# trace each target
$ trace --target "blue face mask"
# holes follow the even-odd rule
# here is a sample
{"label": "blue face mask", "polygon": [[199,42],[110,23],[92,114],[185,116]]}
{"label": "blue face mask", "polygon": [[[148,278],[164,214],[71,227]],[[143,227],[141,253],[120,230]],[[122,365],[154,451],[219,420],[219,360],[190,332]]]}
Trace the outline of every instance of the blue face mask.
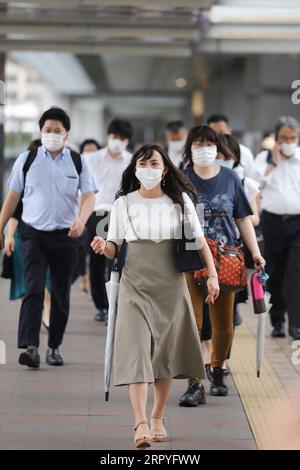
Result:
{"label": "blue face mask", "polygon": [[232,160],[226,160],[216,159],[215,162],[217,164],[220,166],[225,167],[232,169],[234,164],[234,161]]}

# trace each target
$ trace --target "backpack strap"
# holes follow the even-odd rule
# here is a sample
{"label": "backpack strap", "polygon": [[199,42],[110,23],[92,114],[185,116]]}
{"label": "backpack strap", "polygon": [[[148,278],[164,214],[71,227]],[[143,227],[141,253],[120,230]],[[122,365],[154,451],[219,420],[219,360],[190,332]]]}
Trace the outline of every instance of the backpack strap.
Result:
{"label": "backpack strap", "polygon": [[[28,155],[23,167],[24,183],[24,187],[25,185],[26,176],[29,170],[37,155],[38,149],[33,149],[29,151]],[[74,165],[79,176],[81,174],[82,168],[82,163],[80,154],[72,150],[71,151],[71,157]]]}
{"label": "backpack strap", "polygon": [[80,175],[82,171],[82,164],[81,155],[78,153],[72,150],[70,151],[72,160],[78,174],[80,177]]}
{"label": "backpack strap", "polygon": [[27,157],[22,169],[23,173],[24,181],[24,188],[20,199],[14,213],[14,214],[11,216],[19,221],[20,221],[22,216],[23,208],[23,204],[22,199],[24,195],[26,176],[30,168],[36,157],[38,150],[38,148],[34,148],[36,149],[31,149],[28,153]]}
{"label": "backpack strap", "polygon": [[39,148],[35,148],[35,149],[30,150],[27,157],[25,162],[23,166],[24,185],[25,188],[25,184],[26,176],[29,170],[37,155],[38,149]]}

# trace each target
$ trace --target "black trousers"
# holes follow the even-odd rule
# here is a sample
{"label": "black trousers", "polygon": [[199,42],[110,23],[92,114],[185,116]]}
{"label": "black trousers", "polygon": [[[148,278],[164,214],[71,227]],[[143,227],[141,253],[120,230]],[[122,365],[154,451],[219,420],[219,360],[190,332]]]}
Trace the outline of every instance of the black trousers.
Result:
{"label": "black trousers", "polygon": [[[97,310],[102,309],[108,309],[108,302],[105,283],[109,278],[110,272],[113,266],[113,260],[108,260],[103,256],[94,253],[94,252],[90,247],[90,257],[89,270],[91,293],[93,301]],[[109,213],[104,210],[101,214],[94,212],[92,213],[86,225],[89,235],[89,244],[97,234],[105,239],[107,236],[109,221]],[[126,254],[126,243],[124,242],[119,252],[117,263],[120,276],[124,265]]]}
{"label": "black trousers", "polygon": [[[108,308],[108,302],[105,284],[107,280],[106,263],[106,257],[94,253],[90,246],[89,253],[89,271],[91,294],[94,303],[97,310]],[[95,212],[93,212],[88,220],[86,225],[89,236],[89,242],[90,244],[96,235],[106,238],[108,227],[108,223],[103,226],[103,230],[99,233],[100,222],[107,218],[108,221],[108,212],[103,212],[100,216]]]}
{"label": "black trousers", "polygon": [[289,327],[300,327],[300,217],[282,219],[281,217],[263,210],[261,219],[261,223],[263,231],[265,244],[266,270],[270,277],[267,287],[271,295],[271,300],[272,306],[270,310],[271,322],[274,327],[279,326],[284,322],[285,311],[288,313]]}
{"label": "black trousers", "polygon": [[27,348],[30,344],[39,348],[39,337],[41,325],[45,290],[46,273],[49,265],[51,278],[51,309],[48,344],[48,348],[57,348],[61,345],[69,314],[70,302],[70,290],[74,266],[77,260],[78,248],[78,240],[67,236],[69,229],[57,230],[49,232],[37,230],[24,223],[21,235],[23,247],[24,261],[24,270],[26,294],[22,302],[19,321],[18,340],[18,348]]}

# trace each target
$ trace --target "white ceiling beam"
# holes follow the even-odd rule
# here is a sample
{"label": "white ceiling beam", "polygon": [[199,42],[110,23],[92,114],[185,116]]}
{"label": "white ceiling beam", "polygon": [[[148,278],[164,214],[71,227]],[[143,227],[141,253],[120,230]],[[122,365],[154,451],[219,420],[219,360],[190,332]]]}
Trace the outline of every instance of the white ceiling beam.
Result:
{"label": "white ceiling beam", "polygon": [[[214,2],[214,0],[152,0],[149,4],[149,0],[64,0],[63,3],[66,6],[108,6],[106,7],[115,6],[124,7],[129,6],[152,9],[150,8],[172,8],[176,7],[193,8],[209,8]],[[62,4],[61,0],[44,0],[25,0],[21,1],[11,0],[0,0],[0,4],[5,3],[9,4],[12,3],[31,4],[36,6],[41,5],[53,6]]]}
{"label": "white ceiling beam", "polygon": [[300,39],[300,29],[298,25],[237,25],[219,24],[215,24],[210,26],[206,34],[206,38],[211,39],[284,39],[293,40]]}
{"label": "white ceiling beam", "polygon": [[242,24],[300,24],[300,14],[299,1],[298,3],[298,7],[290,8],[283,1],[282,8],[270,6],[269,8],[262,6],[255,8],[251,5],[250,7],[246,7],[226,6],[216,5],[211,8],[209,12],[209,19],[211,23]]}
{"label": "white ceiling beam", "polygon": [[58,26],[54,24],[52,25],[26,24],[14,24],[13,21],[7,21],[3,24],[0,17],[0,28],[1,34],[18,34],[34,36],[61,38],[77,38],[81,37],[106,39],[109,38],[125,38],[164,37],[172,39],[179,38],[177,39],[192,40],[197,38],[197,32],[191,28],[167,28],[139,27],[113,26],[109,27],[105,25],[75,26],[71,24]]}
{"label": "white ceiling beam", "polygon": [[130,45],[122,43],[111,45],[102,43],[77,41],[77,43],[73,41],[52,41],[38,40],[40,41],[22,39],[18,40],[14,39],[0,39],[0,52],[19,51],[60,51],[71,52],[76,54],[103,55],[107,54],[116,56],[151,57],[191,57],[191,50],[189,47],[160,44],[155,45],[146,43],[138,46],[136,44]]}
{"label": "white ceiling beam", "polygon": [[[299,7],[299,0],[285,0],[283,4],[283,0],[251,0],[251,7],[259,7],[259,8],[263,7],[270,8],[277,7],[286,8],[286,7],[290,8]],[[222,1],[217,2],[223,6],[245,7],[249,7],[250,3],[249,4],[249,0],[220,0]]]}
{"label": "white ceiling beam", "polygon": [[299,54],[300,46],[300,40],[270,40],[248,39],[242,40],[210,39],[205,39],[198,47],[198,51],[206,53],[219,54],[271,54]]}

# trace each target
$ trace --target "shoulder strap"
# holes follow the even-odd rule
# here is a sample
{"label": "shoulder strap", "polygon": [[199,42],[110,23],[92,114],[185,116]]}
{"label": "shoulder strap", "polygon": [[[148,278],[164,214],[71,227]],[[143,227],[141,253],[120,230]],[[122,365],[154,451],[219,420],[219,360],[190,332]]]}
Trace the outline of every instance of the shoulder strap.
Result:
{"label": "shoulder strap", "polygon": [[82,170],[82,164],[81,155],[78,153],[72,150],[70,151],[72,160],[78,174],[79,175],[81,174]]}
{"label": "shoulder strap", "polygon": [[139,238],[134,228],[130,217],[129,214],[128,198],[126,194],[125,196],[125,201],[127,202],[125,202],[127,217],[127,219],[132,230],[132,231],[138,240],[139,240]]}
{"label": "shoulder strap", "polygon": [[24,185],[25,187],[25,184],[26,176],[29,170],[37,155],[38,149],[39,148],[35,148],[35,149],[30,150],[27,157],[25,162],[23,166]]}

